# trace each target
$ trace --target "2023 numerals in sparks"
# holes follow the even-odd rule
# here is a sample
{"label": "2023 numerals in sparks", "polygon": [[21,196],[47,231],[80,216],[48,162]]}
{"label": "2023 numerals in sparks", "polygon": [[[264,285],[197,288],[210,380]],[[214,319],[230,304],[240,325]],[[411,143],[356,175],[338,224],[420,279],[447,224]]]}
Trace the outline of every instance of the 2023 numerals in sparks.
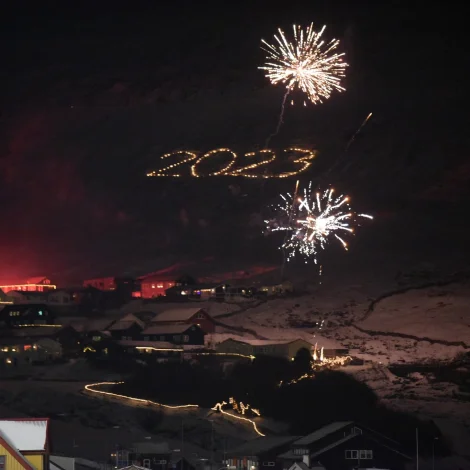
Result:
{"label": "2023 numerals in sparks", "polygon": [[[164,166],[157,170],[152,170],[146,174],[150,177],[182,177],[186,176],[193,177],[228,176],[250,178],[285,178],[292,177],[304,172],[311,166],[316,155],[314,150],[298,148],[292,148],[284,149],[279,156],[272,149],[267,149],[246,153],[240,156],[232,150],[227,148],[218,148],[202,154],[194,151],[180,150],[166,154],[160,157]],[[230,155],[229,161],[221,165],[214,164],[215,168],[209,171],[204,171],[201,164],[204,160],[206,165],[210,158],[223,154]],[[279,166],[279,164],[291,166],[287,171],[269,171],[273,164]],[[253,162],[256,155],[260,157],[259,161]]]}

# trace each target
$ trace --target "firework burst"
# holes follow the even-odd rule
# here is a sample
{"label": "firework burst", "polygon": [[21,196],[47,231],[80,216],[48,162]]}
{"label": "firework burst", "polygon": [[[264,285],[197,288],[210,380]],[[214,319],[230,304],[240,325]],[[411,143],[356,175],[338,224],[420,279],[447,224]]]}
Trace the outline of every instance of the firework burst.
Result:
{"label": "firework burst", "polygon": [[305,93],[313,104],[321,103],[323,99],[328,99],[333,90],[341,91],[345,90],[340,83],[345,74],[345,69],[348,64],[343,61],[344,53],[339,54],[334,52],[339,45],[339,41],[334,39],[326,43],[322,38],[326,25],[317,33],[313,28],[313,23],[304,30],[299,26],[293,25],[294,37],[292,43],[288,40],[282,30],[278,28],[278,35],[274,35],[275,43],[271,45],[262,39],[262,49],[267,53],[266,64],[259,69],[264,70],[267,77],[273,84],[284,83],[287,89],[286,95],[297,87]]}
{"label": "firework burst", "polygon": [[311,182],[308,187],[304,189],[303,196],[298,197],[289,193],[281,196],[282,202],[275,207],[277,214],[275,218],[265,221],[268,232],[281,231],[287,231],[288,235],[280,248],[287,252],[287,262],[298,254],[304,257],[306,262],[312,258],[316,264],[318,251],[325,249],[327,245],[332,239],[336,239],[347,251],[347,243],[342,236],[354,232],[354,228],[358,225],[357,218],[364,218],[373,219],[369,214],[357,214],[352,211],[349,205],[349,198],[342,195],[335,197],[333,189],[328,189],[323,192],[313,192]]}

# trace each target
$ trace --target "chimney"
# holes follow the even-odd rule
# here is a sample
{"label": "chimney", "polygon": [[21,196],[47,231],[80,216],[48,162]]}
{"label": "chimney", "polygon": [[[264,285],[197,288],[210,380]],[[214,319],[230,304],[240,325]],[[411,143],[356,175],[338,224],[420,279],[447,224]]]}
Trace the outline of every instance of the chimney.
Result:
{"label": "chimney", "polygon": [[307,465],[306,466],[310,468],[310,455],[308,454],[304,455],[303,456],[303,463]]}

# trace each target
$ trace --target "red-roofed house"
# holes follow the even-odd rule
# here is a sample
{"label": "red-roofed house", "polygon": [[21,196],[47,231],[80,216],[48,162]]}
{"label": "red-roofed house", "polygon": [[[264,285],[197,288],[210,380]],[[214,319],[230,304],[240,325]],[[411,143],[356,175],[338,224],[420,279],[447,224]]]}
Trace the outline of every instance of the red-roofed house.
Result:
{"label": "red-roofed house", "polygon": [[0,457],[4,457],[3,469],[8,470],[49,470],[49,455],[50,451],[49,432],[49,418],[16,418],[14,419],[0,419]]}
{"label": "red-roofed house", "polygon": [[168,310],[156,315],[152,322],[153,325],[166,324],[193,324],[198,326],[207,333],[211,333],[215,332],[215,322],[212,318],[204,309],[195,307],[197,308],[183,308]]}

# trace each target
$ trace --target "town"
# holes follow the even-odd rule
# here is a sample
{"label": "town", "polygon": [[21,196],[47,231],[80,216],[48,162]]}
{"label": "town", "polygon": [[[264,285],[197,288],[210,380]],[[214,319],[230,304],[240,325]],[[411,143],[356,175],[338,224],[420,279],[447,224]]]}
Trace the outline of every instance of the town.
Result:
{"label": "town", "polygon": [[[86,280],[80,288],[60,287],[44,276],[3,284],[1,288],[0,333],[0,370],[4,378],[25,377],[37,367],[46,368],[61,363],[87,360],[104,364],[103,377],[109,364],[114,369],[127,366],[133,369],[141,364],[178,368],[185,364],[199,364],[211,356],[216,362],[216,370],[229,371],[238,365],[272,359],[297,366],[306,357],[307,368],[294,369],[299,376],[278,383],[279,387],[311,377],[316,369],[341,367],[358,360],[351,357],[349,349],[315,334],[310,342],[299,336],[271,339],[254,339],[242,336],[250,329],[231,327],[224,323],[224,318],[234,313],[210,314],[210,305],[229,305],[241,311],[272,299],[296,298],[294,283],[261,284],[250,279],[225,281],[217,283],[200,283],[189,275],[177,277],[149,275],[138,279],[112,277]],[[229,448],[219,449],[213,442],[204,448],[191,443],[166,438],[156,441],[134,442],[118,446],[106,461],[97,462],[72,455],[54,454],[49,430],[49,417],[0,420],[0,447],[3,451],[3,470],[16,462],[17,468],[63,470],[101,468],[214,470],[227,467],[240,470],[273,467],[279,470],[336,469],[362,464],[401,469],[412,459],[399,443],[377,431],[351,421],[334,421],[305,436],[267,432],[259,422],[260,411],[233,398],[206,406],[212,413],[218,412],[228,419],[252,427],[256,438]],[[122,402],[134,407],[142,403],[151,408],[188,409],[199,406],[179,403],[163,404],[122,393],[120,382],[101,382],[85,385],[83,392],[91,398]],[[284,363],[267,362],[269,367],[282,368]],[[324,322],[318,321],[312,326],[319,333]]]}

